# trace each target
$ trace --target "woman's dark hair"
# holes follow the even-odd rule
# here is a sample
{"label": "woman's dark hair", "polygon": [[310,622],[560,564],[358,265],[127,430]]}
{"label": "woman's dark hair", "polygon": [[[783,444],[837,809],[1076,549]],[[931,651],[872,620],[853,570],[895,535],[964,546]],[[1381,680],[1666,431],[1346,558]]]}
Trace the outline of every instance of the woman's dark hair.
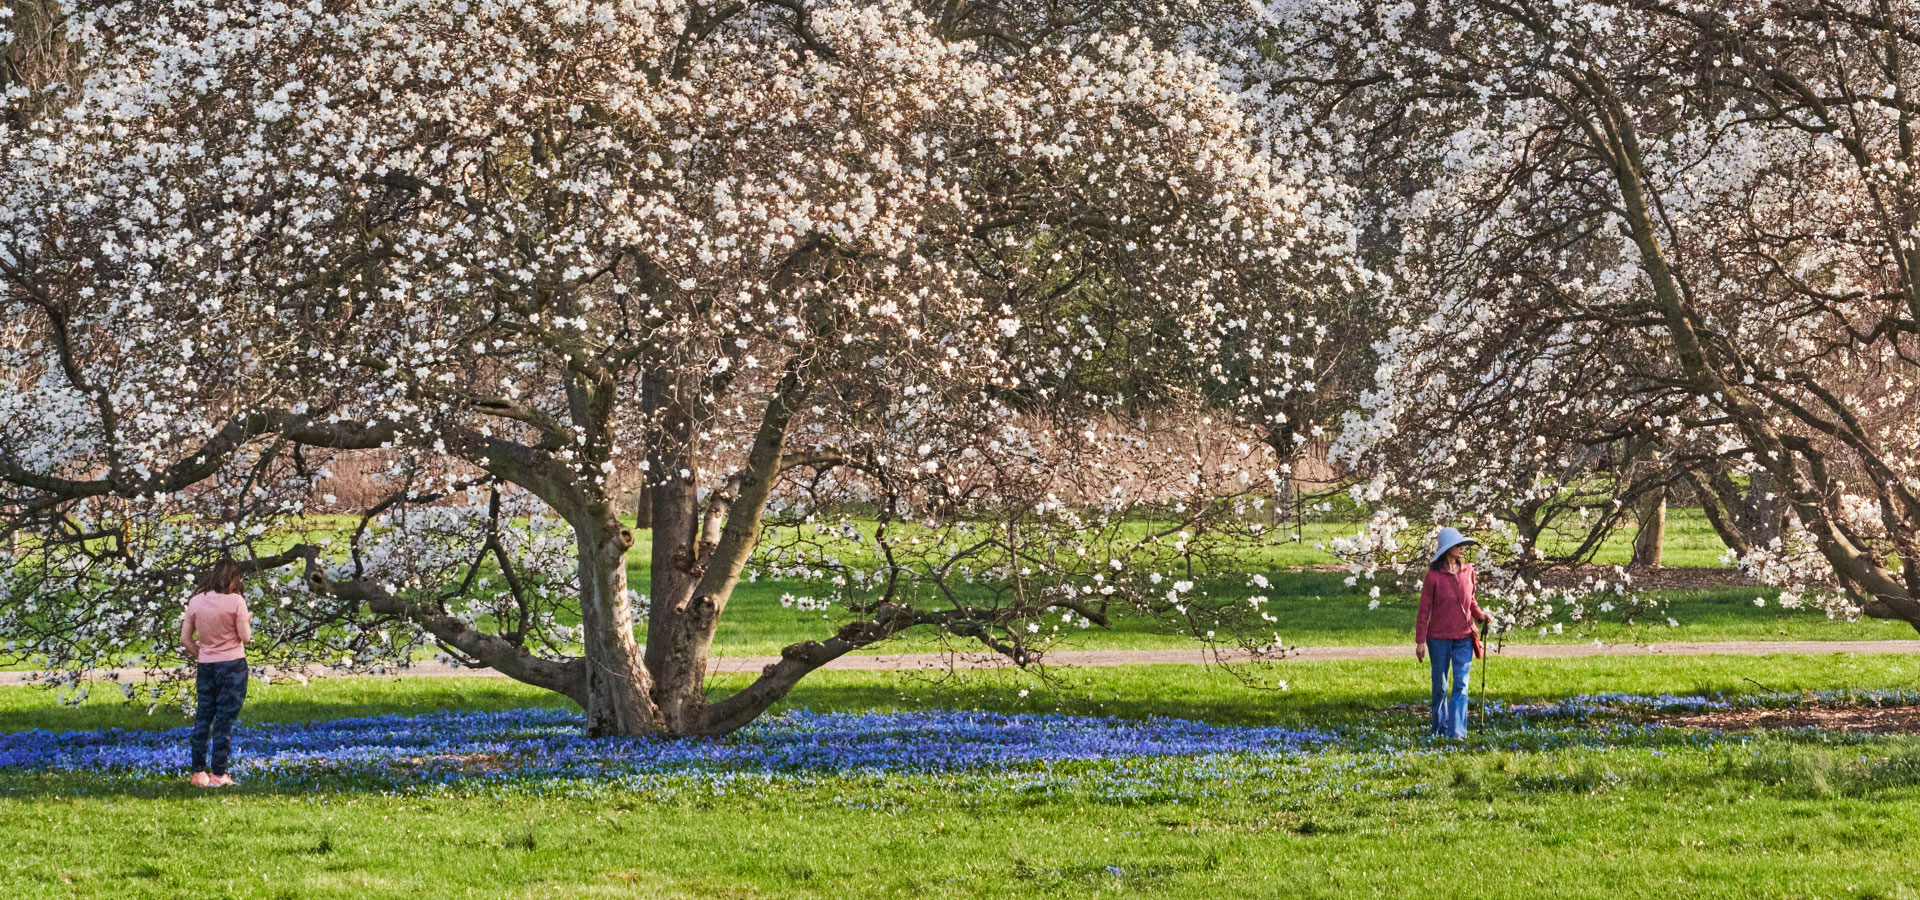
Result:
{"label": "woman's dark hair", "polygon": [[241,564],[233,560],[225,559],[216,563],[201,579],[201,587],[203,591],[231,594],[239,593],[246,570]]}
{"label": "woman's dark hair", "polygon": [[[1429,571],[1444,571],[1446,560],[1452,548],[1450,547],[1447,552],[1437,554],[1430,564]],[[1471,539],[1454,546],[1465,546],[1474,542]]]}

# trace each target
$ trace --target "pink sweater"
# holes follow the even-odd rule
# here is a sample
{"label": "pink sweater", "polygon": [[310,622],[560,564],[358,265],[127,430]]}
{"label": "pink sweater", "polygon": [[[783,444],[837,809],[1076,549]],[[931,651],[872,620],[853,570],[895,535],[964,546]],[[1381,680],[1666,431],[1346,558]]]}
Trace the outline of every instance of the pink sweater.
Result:
{"label": "pink sweater", "polygon": [[1416,627],[1416,642],[1423,644],[1429,639],[1463,639],[1474,635],[1474,621],[1488,618],[1474,600],[1475,570],[1471,564],[1463,563],[1457,573],[1430,569],[1426,574],[1420,593]]}
{"label": "pink sweater", "polygon": [[250,611],[241,595],[206,592],[195,595],[189,601],[182,621],[181,644],[190,651],[197,650],[197,662],[207,663],[245,659],[244,644],[251,639]]}

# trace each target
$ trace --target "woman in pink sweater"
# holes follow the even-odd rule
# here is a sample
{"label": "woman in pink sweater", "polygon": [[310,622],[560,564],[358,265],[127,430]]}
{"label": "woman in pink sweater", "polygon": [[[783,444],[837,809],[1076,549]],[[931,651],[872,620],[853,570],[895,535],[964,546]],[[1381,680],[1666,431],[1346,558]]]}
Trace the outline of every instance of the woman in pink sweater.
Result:
{"label": "woman in pink sweater", "polygon": [[[1431,734],[1436,737],[1465,738],[1468,704],[1467,688],[1472,661],[1483,653],[1475,623],[1490,621],[1490,616],[1480,609],[1474,597],[1475,570],[1464,558],[1464,547],[1477,543],[1453,528],[1442,528],[1436,551],[1422,585],[1416,622],[1416,657],[1425,662],[1431,652],[1432,693],[1431,708]],[[1450,669],[1453,678],[1450,693],[1446,682]]]}
{"label": "woman in pink sweater", "polygon": [[227,770],[231,751],[231,732],[247,693],[248,672],[244,646],[251,638],[250,612],[240,592],[244,569],[238,562],[224,560],[216,564],[202,582],[202,590],[189,600],[182,622],[180,640],[187,657],[197,662],[195,723],[191,734],[192,784],[203,787],[234,784]]}

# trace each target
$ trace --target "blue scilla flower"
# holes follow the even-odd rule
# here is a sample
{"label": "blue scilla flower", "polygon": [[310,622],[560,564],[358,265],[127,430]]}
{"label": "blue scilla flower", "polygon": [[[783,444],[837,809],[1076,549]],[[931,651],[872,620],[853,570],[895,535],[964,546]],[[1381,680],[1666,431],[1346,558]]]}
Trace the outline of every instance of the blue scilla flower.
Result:
{"label": "blue scilla flower", "polygon": [[[441,712],[412,716],[375,716],[310,723],[273,724],[235,729],[237,775],[244,780],[261,779],[290,786],[339,782],[383,789],[481,782],[630,781],[652,775],[709,776],[714,790],[724,790],[734,776],[766,777],[780,773],[903,773],[1005,770],[1070,761],[1290,752],[1334,740],[1324,732],[1278,728],[1226,727],[1170,718],[1132,719],[945,711],[889,713],[822,713],[795,711],[773,716],[723,740],[670,740],[641,737],[586,738],[580,714],[558,709],[524,709],[501,712]],[[0,736],[0,768],[145,777],[177,775],[187,765],[186,728],[158,731],[17,732]]]}

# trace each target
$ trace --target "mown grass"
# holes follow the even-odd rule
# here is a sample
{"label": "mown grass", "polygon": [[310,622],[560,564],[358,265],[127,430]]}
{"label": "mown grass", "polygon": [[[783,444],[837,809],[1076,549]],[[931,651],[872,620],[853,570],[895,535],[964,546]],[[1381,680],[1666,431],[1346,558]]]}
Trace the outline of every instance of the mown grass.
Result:
{"label": "mown grass", "polygon": [[1709,778],[1709,764],[1663,762],[1663,773],[1683,794],[1641,788],[1525,794],[1462,802],[1453,796],[1307,798],[1291,806],[1226,799],[1201,809],[1152,804],[1088,809],[1057,805],[947,810],[929,801],[886,811],[851,809],[825,790],[701,804],[654,805],[623,800],[486,799],[193,797],[165,802],[86,797],[32,804],[0,799],[21,840],[1,882],[13,897],[177,898],[564,897],[725,898],[772,897],[1381,897],[1791,897],[1908,898],[1916,895],[1912,868],[1897,864],[1899,836],[1920,824],[1912,787],[1870,800],[1805,800]]}
{"label": "mown grass", "polygon": [[[1271,588],[1255,590],[1243,577],[1221,578],[1208,584],[1218,602],[1237,603],[1256,593],[1266,595],[1284,644],[1300,646],[1353,646],[1410,642],[1417,598],[1385,588],[1379,608],[1370,608],[1372,584],[1347,585],[1344,572],[1284,571],[1288,568],[1338,562],[1323,546],[1327,540],[1353,532],[1353,524],[1313,522],[1302,526],[1303,540],[1266,550],[1245,562],[1248,575],[1259,571],[1271,580]],[[1648,592],[1668,605],[1663,613],[1633,622],[1603,621],[1544,635],[1534,632],[1508,636],[1515,643],[1634,643],[1672,641],[1897,639],[1914,636],[1910,625],[1876,620],[1834,621],[1815,609],[1781,609],[1775,588],[1727,587],[1702,590]],[[794,581],[743,582],[734,594],[715,640],[715,653],[729,656],[771,655],[792,642],[828,635],[838,623],[831,613],[804,613],[780,604],[782,594],[816,595],[819,588]],[[1061,629],[1061,649],[1161,649],[1194,646],[1190,634],[1120,611],[1110,629]],[[1711,568],[1723,566],[1724,546],[1696,509],[1676,509],[1670,513],[1665,555],[1666,565]],[[1631,532],[1624,530],[1614,535],[1595,557],[1602,564],[1625,564],[1631,557]],[[642,532],[629,570],[632,583],[645,584],[648,577],[646,532]],[[930,636],[912,635],[868,653],[891,653],[932,647]]]}
{"label": "mown grass", "polygon": [[[1904,737],[1849,741],[1802,735],[1684,745],[1515,749],[1489,741],[1454,751],[1413,742],[1394,752],[1330,750],[1279,763],[1193,772],[1146,794],[978,788],[940,776],[842,777],[794,787],[653,795],[281,794],[259,788],[212,794],[177,784],[117,785],[69,777],[0,773],[0,841],[12,854],[0,882],[6,897],[886,897],[1362,897],[1412,895],[1446,897],[1913,897],[1919,887],[1896,842],[1920,822],[1920,745]],[[947,684],[878,673],[820,673],[796,690],[789,704],[820,709],[959,708],[1195,717],[1213,721],[1416,730],[1417,718],[1380,708],[1422,699],[1425,672],[1413,660],[1275,664],[1255,674],[1291,682],[1285,692],[1251,686],[1214,669],[1172,666],[1066,671],[1051,685],[1019,672],[971,673]],[[1487,693],[1512,700],[1609,691],[1674,692],[1918,687],[1920,657],[1830,655],[1495,661]],[[343,680],[255,688],[246,718],[285,721],[442,708],[498,709],[554,700],[502,680]],[[44,692],[0,688],[0,729],[176,725],[177,717],[149,717],[112,702],[55,710]],[[1138,774],[1120,763],[1092,764],[1089,784]]]}
{"label": "mown grass", "polygon": [[[806,678],[776,709],[896,711],[947,708],[1141,717],[1155,715],[1198,719],[1221,724],[1311,726],[1369,721],[1377,710],[1397,704],[1426,702],[1426,669],[1409,655],[1403,660],[1291,661],[1226,669],[1193,665],[1054,667],[1038,671],[986,670],[923,674],[861,671],[820,671]],[[1828,654],[1595,657],[1568,659],[1495,658],[1475,675],[1475,697],[1511,701],[1610,692],[1654,694],[1789,692],[1887,688],[1920,689],[1920,654]],[[411,714],[447,709],[483,711],[568,704],[555,694],[503,678],[327,678],[306,685],[251,682],[245,721],[294,722],[392,713]],[[147,711],[103,690],[80,706],[60,706],[52,693],[39,688],[4,687],[0,689],[0,731],[178,727],[189,723],[175,710]],[[748,683],[746,675],[717,675],[709,680],[710,693],[720,697]]]}
{"label": "mown grass", "polygon": [[[1916,637],[1911,625],[1885,620],[1834,621],[1815,609],[1781,609],[1776,588],[1725,587],[1701,590],[1648,592],[1666,603],[1665,610],[1627,624],[1615,618],[1543,634],[1530,630],[1505,636],[1506,643],[1631,643],[1797,640],[1900,640]],[[1278,620],[1272,627],[1287,646],[1373,646],[1411,643],[1418,598],[1386,591],[1378,608],[1371,608],[1365,585],[1349,587],[1338,572],[1274,572],[1270,577],[1268,612]],[[804,587],[774,582],[750,582],[739,585],[718,629],[713,650],[716,656],[771,656],[793,642],[829,637],[844,619],[836,613],[804,612],[780,604],[781,595]],[[1055,650],[1179,649],[1197,646],[1190,633],[1145,618],[1117,613],[1110,628],[1060,628]],[[912,632],[863,652],[870,656],[940,649],[938,634]],[[1240,583],[1215,587],[1221,602],[1235,603],[1255,590]],[[979,646],[962,641],[954,645],[972,651]]]}

